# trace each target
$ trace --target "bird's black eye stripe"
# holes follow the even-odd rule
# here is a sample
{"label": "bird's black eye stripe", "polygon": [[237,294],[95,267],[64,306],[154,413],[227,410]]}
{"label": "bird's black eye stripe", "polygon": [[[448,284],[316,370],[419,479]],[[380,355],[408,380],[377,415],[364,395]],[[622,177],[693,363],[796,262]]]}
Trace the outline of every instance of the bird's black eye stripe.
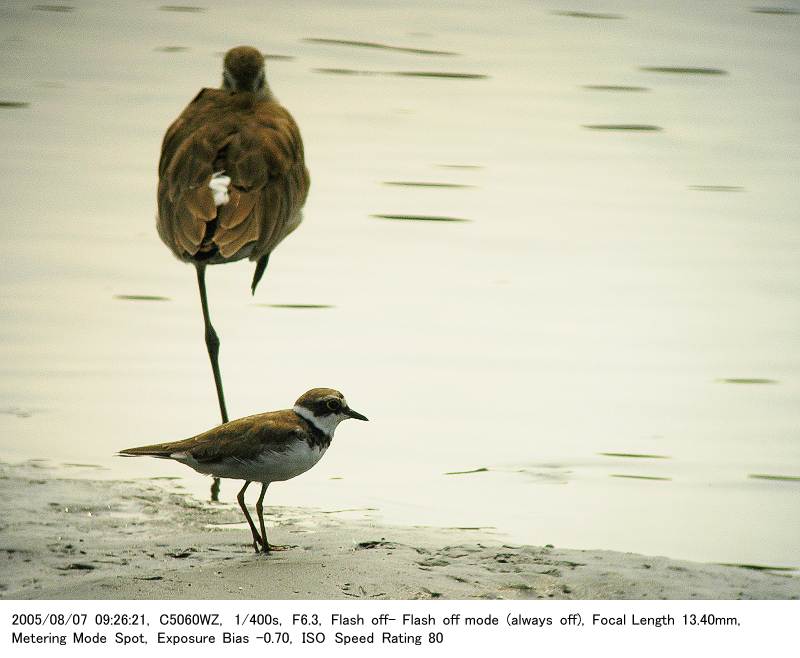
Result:
{"label": "bird's black eye stripe", "polygon": [[329,400],[326,404],[327,408],[332,411],[338,411],[341,407],[341,403],[337,400]]}

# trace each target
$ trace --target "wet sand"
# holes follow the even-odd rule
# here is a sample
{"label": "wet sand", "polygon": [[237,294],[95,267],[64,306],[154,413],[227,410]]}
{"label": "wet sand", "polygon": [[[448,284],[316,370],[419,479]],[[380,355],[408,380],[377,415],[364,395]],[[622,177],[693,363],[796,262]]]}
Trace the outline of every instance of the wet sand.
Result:
{"label": "wet sand", "polygon": [[46,466],[30,464],[0,467],[0,558],[5,563],[0,574],[0,598],[22,599],[602,599],[800,599],[800,578],[793,572],[762,571],[608,551],[513,545],[480,529],[414,527],[402,528],[383,525],[363,512],[285,508],[269,508],[270,541],[294,545],[291,549],[267,556],[256,555],[246,543],[249,535],[236,505],[203,503],[160,482],[76,480],[58,479]]}

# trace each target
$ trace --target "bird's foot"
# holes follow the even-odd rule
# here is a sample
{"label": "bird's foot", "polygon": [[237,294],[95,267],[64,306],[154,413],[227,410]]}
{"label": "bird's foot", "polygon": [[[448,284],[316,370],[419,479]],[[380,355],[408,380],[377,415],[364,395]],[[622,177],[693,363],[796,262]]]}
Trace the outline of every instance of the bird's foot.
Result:
{"label": "bird's foot", "polygon": [[253,541],[252,545],[256,553],[262,552],[262,548],[265,543],[260,534],[259,535],[256,531],[253,536]]}
{"label": "bird's foot", "polygon": [[262,552],[266,554],[275,551],[286,551],[296,547],[296,545],[281,545],[271,544],[267,543],[267,545],[263,547]]}

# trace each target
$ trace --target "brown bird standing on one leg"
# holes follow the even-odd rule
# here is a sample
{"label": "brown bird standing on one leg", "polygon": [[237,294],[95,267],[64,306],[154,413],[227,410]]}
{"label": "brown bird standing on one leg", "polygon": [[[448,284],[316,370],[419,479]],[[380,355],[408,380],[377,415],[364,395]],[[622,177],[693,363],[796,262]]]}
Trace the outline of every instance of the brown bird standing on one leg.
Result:
{"label": "brown bird standing on one leg", "polygon": [[[205,284],[205,266],[249,258],[256,263],[251,289],[253,294],[265,270],[272,250],[300,224],[310,181],[304,162],[303,145],[298,127],[288,111],[276,102],[266,82],[263,55],[254,48],[244,46],[231,49],[225,56],[222,89],[203,88],[167,131],[163,141],[159,167],[158,210],[157,226],[160,237],[178,259],[195,264],[205,328],[205,339],[210,359],[223,423],[228,419],[218,361],[219,339],[210,321]],[[217,500],[220,482],[217,478],[212,486],[212,499]]]}

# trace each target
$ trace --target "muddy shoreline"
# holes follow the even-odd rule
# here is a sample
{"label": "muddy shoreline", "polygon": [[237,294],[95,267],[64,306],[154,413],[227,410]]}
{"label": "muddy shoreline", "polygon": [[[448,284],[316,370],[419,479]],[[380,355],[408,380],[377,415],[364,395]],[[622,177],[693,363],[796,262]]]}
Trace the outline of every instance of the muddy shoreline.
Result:
{"label": "muddy shoreline", "polygon": [[269,511],[270,541],[293,545],[290,550],[258,556],[247,543],[249,534],[234,503],[206,504],[156,481],[110,481],[62,479],[42,466],[0,464],[0,599],[25,599],[550,599],[800,599],[800,579],[795,572],[769,572],[599,550],[590,551],[506,544],[502,537],[471,529],[385,526],[369,511],[274,508]]}

